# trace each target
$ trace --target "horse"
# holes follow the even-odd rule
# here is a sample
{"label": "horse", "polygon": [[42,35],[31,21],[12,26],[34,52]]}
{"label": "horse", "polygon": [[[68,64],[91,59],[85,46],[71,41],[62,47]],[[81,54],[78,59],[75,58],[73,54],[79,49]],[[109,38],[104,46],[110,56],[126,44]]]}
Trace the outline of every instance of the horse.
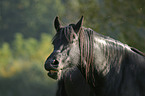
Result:
{"label": "horse", "polygon": [[[124,44],[117,40],[115,40],[107,36],[102,35],[89,28],[87,28],[83,27],[83,19],[84,21],[83,15],[80,20],[75,24],[70,24],[66,26],[62,26],[57,16],[55,19],[54,24],[54,25],[57,32],[54,37],[52,41],[52,43],[54,47],[54,49],[50,56],[49,56],[45,62],[45,68],[48,72],[48,76],[54,79],[56,79],[61,80],[69,70],[72,70],[77,67],[81,74],[89,85],[89,88],[94,92],[95,96],[145,96],[145,54],[138,50],[125,44]],[[73,71],[72,72],[71,74],[73,74]]]}

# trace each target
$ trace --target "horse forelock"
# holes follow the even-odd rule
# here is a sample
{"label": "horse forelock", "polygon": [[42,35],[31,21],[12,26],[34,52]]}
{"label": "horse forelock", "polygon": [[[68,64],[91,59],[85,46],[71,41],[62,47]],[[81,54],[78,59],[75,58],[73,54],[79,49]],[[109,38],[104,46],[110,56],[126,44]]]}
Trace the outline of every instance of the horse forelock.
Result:
{"label": "horse forelock", "polygon": [[[74,34],[74,30],[73,30],[72,26],[64,26],[66,27],[62,27],[59,31],[59,33],[58,31],[52,40],[52,42],[55,46],[55,41],[56,43],[61,43],[66,44],[72,42]],[[58,41],[59,41],[60,42],[58,42]]]}

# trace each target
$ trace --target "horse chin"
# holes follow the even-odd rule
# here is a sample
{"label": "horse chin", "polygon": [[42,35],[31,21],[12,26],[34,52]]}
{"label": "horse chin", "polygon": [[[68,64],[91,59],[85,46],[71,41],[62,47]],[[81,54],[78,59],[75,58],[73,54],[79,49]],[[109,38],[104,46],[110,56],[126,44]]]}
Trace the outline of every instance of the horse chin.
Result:
{"label": "horse chin", "polygon": [[52,70],[48,71],[48,76],[52,78],[53,79],[57,80],[58,78],[58,71],[57,71]]}

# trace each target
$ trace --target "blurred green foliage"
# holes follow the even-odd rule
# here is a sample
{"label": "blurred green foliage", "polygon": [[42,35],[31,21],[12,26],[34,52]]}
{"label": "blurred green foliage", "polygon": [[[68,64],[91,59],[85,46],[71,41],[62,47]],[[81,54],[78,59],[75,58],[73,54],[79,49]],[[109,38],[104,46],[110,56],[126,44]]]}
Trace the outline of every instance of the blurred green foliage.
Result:
{"label": "blurred green foliage", "polygon": [[44,62],[46,58],[53,49],[52,45],[51,44],[51,38],[48,34],[44,34],[44,32],[41,36],[40,41],[37,40],[33,38],[24,39],[22,35],[23,34],[17,33],[15,39],[12,43],[13,43],[11,49],[8,43],[3,43],[2,47],[0,49],[0,92],[0,96],[49,96],[54,96],[56,88],[56,82],[53,80],[49,78],[48,79],[47,73],[44,69]]}
{"label": "blurred green foliage", "polygon": [[82,15],[84,16],[84,26],[91,28],[97,32],[102,34],[107,35],[120,41],[136,48],[144,52],[145,52],[145,8],[144,3],[145,5],[145,0],[83,0],[1,0],[0,3],[0,96],[54,96],[57,86],[55,81],[51,79],[46,75],[48,73],[44,69],[44,64],[45,60],[50,53],[53,49],[51,44],[51,40],[54,34],[55,34],[53,24],[54,17],[59,15],[62,25],[66,25],[66,23],[75,22],[79,20]]}
{"label": "blurred green foliage", "polygon": [[64,12],[64,8],[61,3],[60,0],[4,0],[0,1],[1,8],[0,23],[1,24],[0,31],[0,41],[6,41],[10,42],[13,38],[14,40],[15,33],[19,33],[18,32],[22,33],[25,38],[29,37],[33,37],[39,39],[41,34],[41,33],[45,33],[49,32],[50,34],[54,34],[52,33],[53,25],[52,27],[52,22],[55,16],[58,14],[61,16]]}

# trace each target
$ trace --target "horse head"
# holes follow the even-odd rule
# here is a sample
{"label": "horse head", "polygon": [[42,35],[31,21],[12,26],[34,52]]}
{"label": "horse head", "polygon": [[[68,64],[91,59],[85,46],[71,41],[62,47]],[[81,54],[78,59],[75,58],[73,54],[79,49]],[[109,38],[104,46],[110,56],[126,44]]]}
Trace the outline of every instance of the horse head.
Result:
{"label": "horse head", "polygon": [[78,39],[78,32],[81,30],[83,22],[83,15],[80,20],[75,24],[71,24],[68,26],[63,27],[60,22],[57,16],[55,19],[54,24],[56,31],[57,31],[55,36],[54,36],[52,44],[53,44],[54,48],[53,52],[51,54],[47,59],[45,63],[45,68],[48,72],[48,76],[49,76],[54,79],[57,79],[61,74],[63,72],[69,69],[69,68],[73,68],[74,65],[78,65],[79,63],[80,57],[80,53]]}

